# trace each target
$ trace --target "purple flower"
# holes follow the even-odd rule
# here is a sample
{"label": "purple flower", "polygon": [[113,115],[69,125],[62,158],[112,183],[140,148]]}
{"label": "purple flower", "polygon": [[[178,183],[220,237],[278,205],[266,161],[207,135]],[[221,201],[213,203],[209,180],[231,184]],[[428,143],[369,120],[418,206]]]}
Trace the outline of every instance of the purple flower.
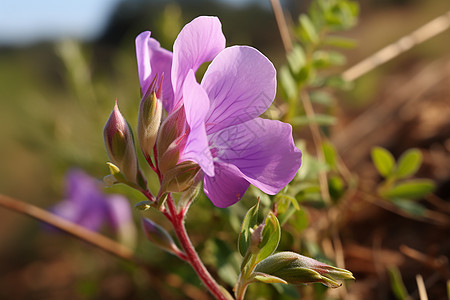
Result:
{"label": "purple flower", "polygon": [[[54,206],[51,209],[55,214],[93,231],[99,231],[105,224],[120,235],[125,235],[127,230],[129,234],[134,235],[134,226],[129,202],[126,198],[120,195],[114,194],[107,195],[101,191],[102,183],[96,179],[77,169],[73,169],[68,172],[66,179],[66,195],[65,199]],[[129,240],[130,237],[123,237]]]}
{"label": "purple flower", "polygon": [[[217,207],[227,207],[239,201],[251,183],[266,193],[275,194],[293,179],[301,163],[301,152],[294,145],[291,125],[277,121],[264,119],[258,117],[267,110],[272,103],[276,92],[276,71],[271,62],[256,49],[246,46],[236,46],[225,48],[225,39],[221,30],[221,22],[215,17],[198,17],[184,27],[175,41],[173,53],[159,47],[159,43],[150,37],[150,32],[145,32],[139,35],[136,40],[138,67],[142,93],[146,93],[152,79],[158,74],[164,74],[164,78],[172,78],[163,82],[163,104],[168,114],[177,113],[179,107],[184,106],[187,136],[184,148],[180,150],[179,162],[194,161],[200,166],[204,174],[203,184],[204,192]],[[200,84],[196,82],[195,73],[201,64],[212,60]]]}

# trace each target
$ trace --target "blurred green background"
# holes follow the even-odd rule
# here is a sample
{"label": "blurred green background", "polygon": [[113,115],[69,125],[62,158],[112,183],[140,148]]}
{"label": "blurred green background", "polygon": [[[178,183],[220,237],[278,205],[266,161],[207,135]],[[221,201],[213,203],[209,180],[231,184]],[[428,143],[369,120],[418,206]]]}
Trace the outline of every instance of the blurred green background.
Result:
{"label": "blurred green background", "polygon": [[[58,202],[64,195],[64,175],[71,167],[80,167],[99,179],[108,173],[101,131],[117,98],[122,113],[135,129],[140,98],[133,39],[143,30],[150,30],[165,48],[169,49],[183,25],[199,15],[215,15],[220,18],[228,45],[244,44],[256,47],[279,67],[285,62],[285,54],[270,4],[254,1],[244,4],[213,1],[161,1],[123,0],[114,5],[102,30],[92,28],[97,34],[85,39],[54,38],[48,37],[27,43],[0,44],[0,167],[0,192],[41,207],[48,207]],[[35,221],[0,207],[0,299],[209,299],[189,267],[154,247],[141,236],[136,252],[154,267],[154,276],[150,276],[141,269],[63,234],[48,233]],[[338,121],[330,136],[336,135],[358,116],[370,110],[372,105],[394,100],[396,91],[408,84],[408,79],[422,73],[426,76],[440,76],[436,85],[419,95],[412,87],[403,97],[423,97],[402,113],[415,118],[396,118],[358,147],[358,142],[347,136],[341,137],[340,149],[345,149],[344,157],[353,171],[372,180],[377,180],[373,167],[369,166],[369,146],[380,145],[388,148],[397,156],[410,146],[423,149],[425,163],[419,175],[438,181],[438,195],[448,210],[450,183],[449,159],[450,141],[450,67],[450,32],[446,31],[357,80],[353,89],[339,94],[336,112]],[[450,256],[449,229],[406,219],[357,200],[355,205],[345,216],[342,237],[348,268],[358,280],[347,288],[347,299],[395,299],[385,271],[388,264],[407,269],[405,281],[412,295],[416,289],[414,277],[419,270],[431,278],[429,295],[432,300],[445,294],[445,279],[449,278],[448,269],[435,269],[400,252],[399,247],[406,243],[436,259]],[[361,15],[359,25],[345,34],[357,40],[357,47],[346,51],[348,67],[450,9],[449,2],[440,0],[396,0],[372,1],[361,1]],[[251,197],[229,210],[215,209],[204,196],[197,201],[188,217],[187,226],[206,263],[220,265],[220,258],[233,252],[241,215],[254,203]],[[283,1],[288,21],[296,20],[298,14],[305,10],[309,1]],[[257,285],[252,293],[271,295],[275,299],[294,299],[299,295],[291,290],[279,297],[270,286]],[[115,187],[107,191],[125,193],[133,204],[144,198],[124,187]],[[227,276],[233,278],[232,263],[221,268],[220,279],[227,282]],[[302,299],[313,299],[314,292],[302,293]],[[308,128],[298,134],[308,140]],[[295,237],[289,236],[286,245],[295,244]],[[227,261],[239,265],[235,257],[225,257]],[[424,67],[433,64],[441,66],[431,70]]]}

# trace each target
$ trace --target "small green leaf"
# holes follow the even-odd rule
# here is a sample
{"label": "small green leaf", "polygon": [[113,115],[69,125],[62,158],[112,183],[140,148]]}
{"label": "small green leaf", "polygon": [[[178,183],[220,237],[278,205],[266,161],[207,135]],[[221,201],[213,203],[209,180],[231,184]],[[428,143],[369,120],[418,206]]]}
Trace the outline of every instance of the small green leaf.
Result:
{"label": "small green leaf", "polygon": [[333,145],[329,142],[326,141],[322,143],[322,150],[324,155],[325,161],[329,166],[332,170],[336,169],[337,163],[337,158],[336,151]]}
{"label": "small green leaf", "polygon": [[266,283],[276,283],[289,284],[286,281],[278,277],[263,273],[257,272],[254,273],[255,277],[254,278],[259,281]]}
{"label": "small green leaf", "polygon": [[314,44],[317,44],[319,39],[317,32],[311,20],[307,15],[303,14],[299,16],[299,21],[303,34],[304,32],[304,37],[309,41]]}
{"label": "small green leaf", "polygon": [[279,222],[276,216],[270,211],[265,220],[264,227],[262,231],[262,241],[258,244],[259,252],[257,256],[256,262],[259,262],[271,255],[277,248],[281,237],[281,230]]}
{"label": "small green leaf", "polygon": [[312,103],[315,103],[320,104],[326,106],[331,106],[333,103],[333,99],[332,95],[328,92],[318,90],[316,91],[311,91],[309,95]]}
{"label": "small green leaf", "polygon": [[406,199],[396,199],[392,200],[393,204],[405,212],[411,215],[418,216],[424,216],[426,212],[426,208],[419,204],[419,203]]}
{"label": "small green leaf", "polygon": [[398,165],[395,174],[397,178],[405,178],[414,175],[420,167],[420,166],[422,162],[422,155],[419,149],[411,149],[402,154],[398,161]]}
{"label": "small green leaf", "polygon": [[372,149],[371,154],[373,162],[379,173],[381,175],[384,177],[388,177],[391,176],[395,167],[395,160],[391,153],[387,150],[381,147],[376,147]]}
{"label": "small green leaf", "polygon": [[405,300],[409,297],[408,294],[407,290],[403,282],[401,274],[397,267],[393,266],[388,268],[388,270],[390,281],[391,288],[395,296],[398,300]]}
{"label": "small green leaf", "polygon": [[[296,210],[300,210],[299,204],[295,198],[285,194],[278,194],[277,196],[276,194],[275,200],[276,202],[289,204],[290,203],[294,206]],[[286,206],[288,206],[287,204]],[[286,208],[287,210],[287,207]]]}
{"label": "small green leaf", "polygon": [[297,90],[297,84],[292,75],[288,67],[287,66],[283,66],[280,70],[279,74],[279,78],[282,89],[284,93],[288,99],[296,99],[298,91]]}
{"label": "small green leaf", "polygon": [[419,199],[431,192],[435,189],[435,185],[432,180],[424,179],[412,179],[414,180],[409,180],[398,184],[387,190],[382,192],[382,196],[386,198],[393,199],[398,198],[415,199]]}
{"label": "small green leaf", "polygon": [[145,201],[141,201],[135,204],[134,207],[137,209],[145,211],[151,208],[154,203],[155,202],[151,202],[147,200],[143,200]]}
{"label": "small green leaf", "polygon": [[345,64],[346,60],[345,56],[337,52],[333,51],[327,51],[319,50],[314,52],[312,58],[313,66],[316,68],[327,68],[333,66],[339,66]]}
{"label": "small green leaf", "polygon": [[250,244],[251,232],[256,225],[257,225],[257,221],[259,205],[259,199],[256,204],[248,210],[242,224],[241,229],[238,240],[238,249],[242,256],[245,256]]}
{"label": "small green leaf", "polygon": [[295,44],[292,49],[290,53],[287,56],[287,60],[290,68],[294,74],[298,74],[303,66],[304,66],[306,62],[305,55],[303,48],[299,45]]}
{"label": "small green leaf", "polygon": [[336,36],[326,36],[323,41],[323,43],[327,45],[336,47],[349,49],[350,48],[354,48],[356,44],[356,41],[353,39],[348,38],[344,37]]}

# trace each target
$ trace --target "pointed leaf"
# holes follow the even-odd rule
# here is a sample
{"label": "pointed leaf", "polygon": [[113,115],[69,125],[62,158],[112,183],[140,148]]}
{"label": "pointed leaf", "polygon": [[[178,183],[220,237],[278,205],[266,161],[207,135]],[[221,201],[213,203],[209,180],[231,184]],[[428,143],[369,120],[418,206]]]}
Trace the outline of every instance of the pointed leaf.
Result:
{"label": "pointed leaf", "polygon": [[336,163],[337,159],[336,156],[336,151],[333,145],[329,142],[326,142],[326,141],[322,143],[322,150],[324,155],[325,161],[330,167],[332,169],[336,169]]}
{"label": "pointed leaf", "polygon": [[426,208],[419,204],[419,203],[412,201],[408,199],[395,199],[391,201],[399,208],[405,212],[411,215],[416,216],[424,216],[426,212]]}
{"label": "pointed leaf", "polygon": [[295,44],[292,49],[290,53],[287,56],[288,63],[290,68],[294,74],[295,74],[299,73],[301,69],[305,64],[306,63],[305,54],[303,49],[300,45],[296,44]]}
{"label": "pointed leaf", "polygon": [[319,38],[315,27],[311,20],[307,15],[303,14],[299,17],[299,19],[300,25],[305,38],[309,41],[314,44],[317,44]]}
{"label": "pointed leaf", "polygon": [[256,225],[257,225],[257,221],[259,205],[259,198],[257,202],[253,207],[251,207],[247,212],[242,224],[241,229],[239,236],[238,243],[238,249],[242,256],[246,256],[245,255],[249,247],[250,243],[251,232]]}
{"label": "pointed leaf", "polygon": [[415,179],[400,183],[394,186],[386,191],[382,193],[382,196],[390,199],[400,198],[415,199],[419,199],[423,197],[427,194],[431,192],[435,189],[435,185],[433,181],[426,179]]}
{"label": "pointed leaf", "polygon": [[288,284],[288,282],[278,277],[263,273],[257,272],[256,273],[254,278],[259,281],[266,283],[277,283]]}
{"label": "pointed leaf", "polygon": [[389,177],[393,172],[395,165],[395,160],[391,153],[387,150],[381,147],[376,147],[372,149],[371,154],[373,162],[379,173],[381,175],[384,177]]}
{"label": "pointed leaf", "polygon": [[398,164],[397,169],[395,173],[397,178],[405,178],[411,176],[415,174],[419,168],[422,162],[422,155],[419,149],[411,149],[402,154],[398,161]]}
{"label": "pointed leaf", "polygon": [[258,246],[260,250],[257,256],[256,262],[259,262],[271,255],[277,249],[281,236],[281,230],[279,222],[276,216],[270,211],[265,220],[264,227],[262,231],[262,239]]}

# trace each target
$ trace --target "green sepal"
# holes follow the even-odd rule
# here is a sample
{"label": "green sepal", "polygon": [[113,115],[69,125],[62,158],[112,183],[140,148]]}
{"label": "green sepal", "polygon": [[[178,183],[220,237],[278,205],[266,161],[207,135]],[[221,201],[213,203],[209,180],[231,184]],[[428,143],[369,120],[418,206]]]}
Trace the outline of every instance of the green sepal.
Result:
{"label": "green sepal", "polygon": [[238,240],[238,249],[240,253],[244,258],[250,245],[251,232],[253,231],[257,224],[259,205],[260,201],[258,197],[257,203],[248,210],[243,221],[240,232]]}
{"label": "green sepal", "polygon": [[150,209],[153,205],[155,203],[147,200],[143,200],[145,201],[141,201],[135,204],[134,207],[139,210],[145,211]]}
{"label": "green sepal", "polygon": [[288,284],[288,282],[278,277],[263,273],[258,272],[254,272],[256,273],[253,273],[255,281],[256,280],[265,283],[275,283]]}

